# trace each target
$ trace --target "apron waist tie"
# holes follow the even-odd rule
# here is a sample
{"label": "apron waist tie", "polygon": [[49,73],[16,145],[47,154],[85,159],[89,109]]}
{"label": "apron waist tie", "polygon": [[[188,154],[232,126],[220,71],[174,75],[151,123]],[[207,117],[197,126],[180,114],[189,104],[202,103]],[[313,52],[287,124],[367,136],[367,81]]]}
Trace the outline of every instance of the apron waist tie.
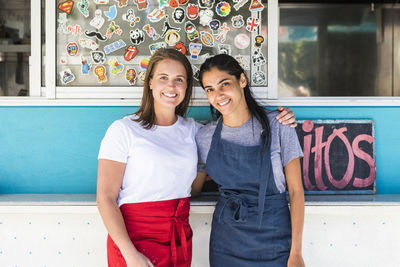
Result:
{"label": "apron waist tie", "polygon": [[235,210],[233,215],[233,219],[237,222],[245,222],[247,218],[248,210],[248,205],[246,201],[237,195],[228,194],[224,192],[222,194],[221,192],[221,197],[226,199],[221,208],[218,215],[218,222],[222,223],[222,217],[225,209],[228,204],[235,204],[236,209]]}
{"label": "apron waist tie", "polygon": [[171,253],[174,266],[177,266],[177,262],[176,235],[178,235],[180,239],[181,244],[183,251],[183,255],[185,260],[188,260],[188,256],[187,249],[188,246],[184,229],[182,222],[182,221],[179,216],[181,210],[184,204],[184,200],[179,200],[175,213],[174,217],[172,217],[173,223],[172,221],[172,226],[171,247]]}

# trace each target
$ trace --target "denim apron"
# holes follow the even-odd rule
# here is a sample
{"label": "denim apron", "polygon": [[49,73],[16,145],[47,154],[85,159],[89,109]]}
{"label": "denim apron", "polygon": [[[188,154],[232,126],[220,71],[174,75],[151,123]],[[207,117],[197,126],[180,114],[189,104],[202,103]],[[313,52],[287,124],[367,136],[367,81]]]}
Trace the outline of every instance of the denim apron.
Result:
{"label": "denim apron", "polygon": [[286,198],[286,193],[279,193],[275,184],[271,161],[270,148],[263,155],[264,141],[256,146],[244,146],[232,143],[221,139],[222,117],[219,121],[213,136],[211,145],[206,162],[206,171],[219,186],[220,196],[213,215],[212,227],[210,241],[210,267],[230,266],[239,267],[271,266],[275,267],[286,266],[291,246],[291,228],[290,215]]}

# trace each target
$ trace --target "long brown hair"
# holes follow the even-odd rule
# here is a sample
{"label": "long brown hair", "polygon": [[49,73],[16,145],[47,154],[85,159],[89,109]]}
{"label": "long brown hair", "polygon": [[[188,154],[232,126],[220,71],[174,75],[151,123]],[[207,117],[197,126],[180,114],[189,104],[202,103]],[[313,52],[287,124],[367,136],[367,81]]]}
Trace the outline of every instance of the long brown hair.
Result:
{"label": "long brown hair", "polygon": [[188,107],[191,99],[193,83],[193,74],[191,65],[185,55],[178,51],[174,49],[168,48],[160,48],[153,54],[151,58],[146,72],[143,89],[143,94],[142,98],[141,105],[138,110],[135,114],[139,117],[133,121],[140,122],[142,126],[146,129],[152,128],[156,121],[156,117],[154,107],[154,99],[149,85],[150,81],[159,62],[165,59],[170,59],[176,61],[180,63],[185,67],[186,73],[187,87],[184,99],[175,109],[175,114],[185,117],[187,112]]}

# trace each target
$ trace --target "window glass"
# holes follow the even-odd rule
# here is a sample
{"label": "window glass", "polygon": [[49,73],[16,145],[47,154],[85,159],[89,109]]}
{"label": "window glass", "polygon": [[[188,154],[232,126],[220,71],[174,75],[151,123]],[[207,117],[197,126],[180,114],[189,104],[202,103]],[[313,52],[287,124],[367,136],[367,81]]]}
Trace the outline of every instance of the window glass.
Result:
{"label": "window glass", "polygon": [[8,1],[2,0],[0,3],[1,8],[0,9],[0,96],[25,96],[29,95],[29,67],[30,45],[31,41],[30,36],[30,0],[18,0]]}
{"label": "window glass", "polygon": [[279,97],[294,96],[393,96],[392,69],[393,49],[392,34],[391,30],[393,26],[391,16],[387,9],[369,4],[359,4],[355,5],[343,4],[281,4],[280,9],[279,49],[279,86],[278,93]]}
{"label": "window glass", "polygon": [[267,86],[267,1],[256,0],[248,1],[181,0],[174,0],[166,1],[156,0],[120,1],[96,0],[94,1],[82,1],[81,5],[70,6],[60,4],[57,9],[57,86],[140,86],[150,57],[155,50],[160,47],[175,48],[185,53],[192,64],[195,73],[207,57],[220,53],[228,53],[236,57],[251,77],[252,86]]}

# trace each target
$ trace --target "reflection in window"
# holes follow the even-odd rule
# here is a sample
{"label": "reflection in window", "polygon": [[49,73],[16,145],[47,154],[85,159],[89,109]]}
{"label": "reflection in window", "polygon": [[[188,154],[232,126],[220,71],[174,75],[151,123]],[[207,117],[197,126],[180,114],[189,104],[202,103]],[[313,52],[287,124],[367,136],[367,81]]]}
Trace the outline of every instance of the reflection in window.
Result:
{"label": "reflection in window", "polygon": [[378,25],[385,27],[392,27],[385,24],[385,11],[381,8],[371,8],[369,4],[359,5],[345,5],[341,4],[329,5],[317,4],[319,5],[281,5],[280,10],[279,49],[279,97],[297,96],[392,96],[391,84],[386,82],[391,79],[391,73],[385,74],[382,68],[392,62],[392,54],[383,51],[393,49],[393,45],[387,49],[379,38],[381,33]]}

